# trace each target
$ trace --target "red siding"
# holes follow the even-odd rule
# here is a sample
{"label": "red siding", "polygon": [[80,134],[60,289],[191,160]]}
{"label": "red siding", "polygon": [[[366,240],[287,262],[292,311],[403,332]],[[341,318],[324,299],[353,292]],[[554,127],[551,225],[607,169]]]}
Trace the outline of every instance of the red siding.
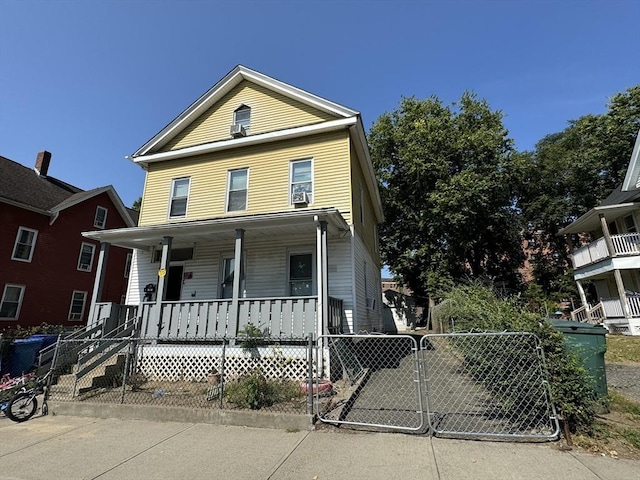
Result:
{"label": "red siding", "polygon": [[[96,230],[93,224],[97,206],[105,207],[108,211],[105,228],[120,228],[126,226],[106,192],[61,211],[54,223],[49,226],[50,216],[0,203],[0,296],[6,283],[26,286],[18,320],[0,320],[0,330],[6,328],[36,326],[44,323],[69,326],[86,324],[100,247],[98,242],[87,239],[80,234],[84,231]],[[105,283],[101,300],[120,303],[126,291],[127,280],[124,276],[126,257],[129,250],[111,246],[109,253]],[[20,226],[39,231],[31,263],[11,260],[15,239]],[[69,321],[68,316],[74,290],[87,292],[82,321]],[[79,271],[77,267],[82,242],[95,244],[95,253],[91,272]]]}

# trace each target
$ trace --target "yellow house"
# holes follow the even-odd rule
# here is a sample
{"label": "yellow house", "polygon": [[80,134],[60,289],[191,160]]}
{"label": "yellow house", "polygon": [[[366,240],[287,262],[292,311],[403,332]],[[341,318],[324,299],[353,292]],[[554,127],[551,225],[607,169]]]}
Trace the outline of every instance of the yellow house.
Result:
{"label": "yellow house", "polygon": [[[360,113],[242,66],[236,67],[128,158],[147,171],[138,227],[88,232],[83,235],[102,242],[100,265],[111,244],[134,249],[126,299],[129,313],[134,305],[144,336],[180,339],[235,336],[250,323],[268,336],[293,338],[337,332],[381,331],[382,321],[377,227],[384,217]],[[97,302],[92,306],[93,322],[115,307]],[[101,291],[100,274],[94,289]]]}

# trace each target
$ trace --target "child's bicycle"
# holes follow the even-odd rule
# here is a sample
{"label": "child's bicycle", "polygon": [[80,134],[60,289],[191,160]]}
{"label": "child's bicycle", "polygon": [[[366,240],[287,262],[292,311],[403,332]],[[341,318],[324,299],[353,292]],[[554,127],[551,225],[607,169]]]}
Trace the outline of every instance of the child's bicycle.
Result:
{"label": "child's bicycle", "polygon": [[15,422],[24,422],[31,418],[36,412],[38,405],[38,401],[36,397],[41,394],[44,394],[42,408],[42,415],[48,415],[47,394],[47,383],[52,371],[51,369],[42,377],[36,377],[34,386],[18,393],[10,400],[4,411],[8,418]]}
{"label": "child's bicycle", "polygon": [[23,374],[20,376],[12,378],[8,372],[0,380],[0,412],[4,413],[10,400],[18,393],[26,391],[26,385],[36,377],[34,373]]}

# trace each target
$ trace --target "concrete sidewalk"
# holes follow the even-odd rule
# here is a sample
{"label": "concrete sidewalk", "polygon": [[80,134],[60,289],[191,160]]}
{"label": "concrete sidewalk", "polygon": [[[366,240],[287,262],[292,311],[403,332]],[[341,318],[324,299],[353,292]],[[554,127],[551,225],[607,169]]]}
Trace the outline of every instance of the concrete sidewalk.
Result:
{"label": "concrete sidewalk", "polygon": [[455,440],[400,434],[355,432],[343,430],[294,431],[189,423],[162,422],[49,415],[45,417],[36,417],[22,424],[13,423],[4,416],[0,417],[0,479],[154,479],[244,479],[259,480],[266,479],[317,480],[334,479],[364,480],[397,478],[408,479],[573,479],[588,480],[592,479],[629,480],[640,479],[640,462],[599,457],[573,452],[560,452],[550,444],[525,444]]}

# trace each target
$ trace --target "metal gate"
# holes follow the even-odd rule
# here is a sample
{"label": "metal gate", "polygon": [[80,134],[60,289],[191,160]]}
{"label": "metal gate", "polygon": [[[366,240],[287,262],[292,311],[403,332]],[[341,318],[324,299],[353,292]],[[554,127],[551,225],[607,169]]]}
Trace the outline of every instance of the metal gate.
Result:
{"label": "metal gate", "polygon": [[411,335],[329,335],[320,337],[316,351],[317,371],[328,373],[334,391],[323,390],[323,384],[318,380],[316,384],[316,411],[319,419],[327,423],[415,432],[430,432],[435,435],[481,438],[555,439],[559,432],[558,420],[551,399],[542,350],[538,338],[530,333],[479,333],[475,334],[436,334],[423,336],[419,342]]}
{"label": "metal gate", "polygon": [[400,335],[327,335],[319,338],[316,358],[321,365],[324,361],[325,373],[328,369],[333,389],[333,395],[325,395],[319,382],[316,387],[316,403],[318,418],[324,422],[417,432],[426,430],[421,376],[419,370],[418,343],[413,337]]}

